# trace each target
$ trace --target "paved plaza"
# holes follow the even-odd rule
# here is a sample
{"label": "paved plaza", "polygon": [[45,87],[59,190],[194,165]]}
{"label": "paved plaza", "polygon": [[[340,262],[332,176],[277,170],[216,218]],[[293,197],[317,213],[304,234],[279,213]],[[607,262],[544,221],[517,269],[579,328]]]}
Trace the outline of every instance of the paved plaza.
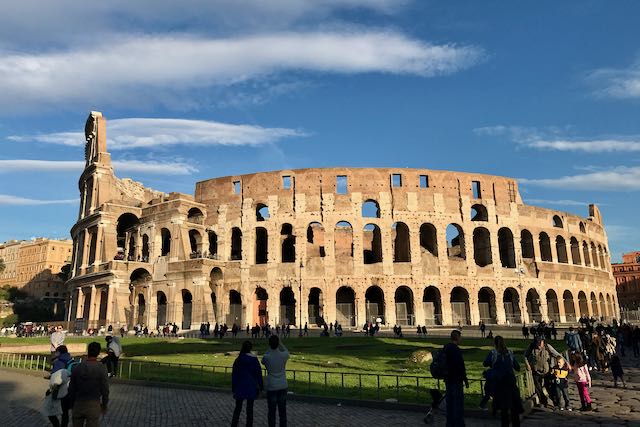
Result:
{"label": "paved plaza", "polygon": [[[157,388],[130,384],[112,383],[110,409],[102,425],[123,427],[128,426],[221,426],[230,425],[233,403],[230,393],[166,388]],[[576,426],[585,427],[598,425],[607,426],[640,426],[640,362],[626,358],[624,363],[635,367],[626,369],[626,375],[630,380],[626,389],[613,387],[609,377],[594,378],[594,386],[592,390],[595,412],[588,413],[572,412],[554,412],[550,410],[535,410],[525,419],[523,426],[539,427],[542,423],[546,426]],[[416,412],[365,408],[323,403],[312,403],[290,400],[288,404],[289,426],[301,426],[416,426],[423,425],[424,414]],[[10,370],[0,370],[0,411],[3,415],[3,427],[47,426],[48,422],[40,413],[46,382],[43,378]],[[263,398],[255,404],[255,426],[266,426],[266,402]],[[467,426],[493,426],[499,424],[496,420],[478,419],[467,419]],[[575,409],[579,406],[577,392],[572,386],[571,397]],[[444,426],[444,419],[437,416],[432,425]]]}

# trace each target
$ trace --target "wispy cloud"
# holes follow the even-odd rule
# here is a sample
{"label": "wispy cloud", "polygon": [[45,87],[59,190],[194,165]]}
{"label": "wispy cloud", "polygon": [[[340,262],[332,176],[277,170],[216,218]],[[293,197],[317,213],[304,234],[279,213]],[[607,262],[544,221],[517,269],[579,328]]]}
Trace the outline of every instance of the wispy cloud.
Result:
{"label": "wispy cloud", "polygon": [[[117,160],[112,162],[114,168],[116,172],[147,174],[174,175],[188,175],[197,172],[197,168],[189,164],[181,162],[165,162],[149,161],[127,160]],[[0,173],[5,172],[27,171],[30,172],[40,171],[47,172],[71,172],[80,173],[83,169],[85,165],[83,161],[63,161],[45,160],[15,159],[13,160],[0,160]]]}
{"label": "wispy cloud", "polygon": [[426,77],[457,72],[476,64],[484,58],[484,52],[477,47],[446,44],[435,45],[391,31],[354,30],[338,32],[286,32],[227,38],[210,38],[181,35],[145,37],[129,36],[88,47],[50,53],[25,53],[5,52],[0,58],[0,104],[8,105],[14,110],[35,103],[48,103],[58,105],[65,102],[98,99],[102,102],[141,102],[137,99],[162,101],[164,97],[184,91],[193,91],[218,85],[229,85],[287,71],[303,71],[346,74],[373,73],[409,74]]}
{"label": "wispy cloud", "polygon": [[62,204],[77,204],[79,199],[48,200],[34,199],[10,195],[0,194],[0,205],[5,205],[24,206]]}
{"label": "wispy cloud", "polygon": [[539,199],[527,198],[527,202],[533,204],[549,205],[566,206],[586,206],[590,203],[585,202],[567,199],[552,200],[546,199]]}
{"label": "wispy cloud", "polygon": [[631,192],[640,190],[640,167],[632,167],[620,166],[584,174],[570,175],[557,178],[531,179],[522,178],[518,180],[524,184],[563,189],[593,191],[610,191]]}
{"label": "wispy cloud", "polygon": [[[256,146],[276,142],[286,138],[307,136],[305,132],[293,129],[283,128],[268,128],[252,125],[238,125],[212,121],[177,119],[134,118],[109,120],[107,133],[109,149],[130,149],[146,147],[153,147],[183,145],[193,145]],[[82,146],[84,142],[84,134],[80,132],[59,132],[45,134],[9,136],[10,140],[23,142],[31,141],[72,146]]]}
{"label": "wispy cloud", "polygon": [[639,59],[626,68],[603,68],[592,71],[588,74],[587,81],[594,86],[594,92],[596,96],[616,98],[640,98],[640,61]]}
{"label": "wispy cloud", "polygon": [[499,136],[505,136],[519,145],[533,149],[570,152],[604,153],[623,152],[640,152],[640,136],[635,135],[622,137],[590,138],[579,137],[571,138],[562,135],[564,130],[556,128],[544,128],[544,129],[515,126],[509,126],[500,125],[494,126],[476,128],[474,131],[477,135],[494,137]]}

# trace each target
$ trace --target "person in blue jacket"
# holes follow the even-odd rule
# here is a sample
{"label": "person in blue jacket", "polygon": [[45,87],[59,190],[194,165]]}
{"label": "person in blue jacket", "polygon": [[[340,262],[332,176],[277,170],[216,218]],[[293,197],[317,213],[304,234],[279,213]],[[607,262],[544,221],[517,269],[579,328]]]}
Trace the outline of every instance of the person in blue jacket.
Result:
{"label": "person in blue jacket", "polygon": [[232,370],[232,390],[234,398],[236,402],[231,425],[234,427],[238,426],[240,414],[242,411],[243,400],[247,400],[246,411],[246,426],[253,426],[253,407],[254,401],[263,389],[263,381],[261,368],[256,356],[251,353],[252,345],[251,341],[244,341],[239,354],[234,362]]}

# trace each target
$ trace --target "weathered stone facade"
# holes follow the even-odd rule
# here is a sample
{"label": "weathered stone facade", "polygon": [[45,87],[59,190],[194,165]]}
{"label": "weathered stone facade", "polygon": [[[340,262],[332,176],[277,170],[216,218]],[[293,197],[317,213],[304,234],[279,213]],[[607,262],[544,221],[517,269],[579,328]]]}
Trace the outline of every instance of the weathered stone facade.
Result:
{"label": "weathered stone facade", "polygon": [[70,320],[79,320],[83,326],[145,323],[150,327],[173,321],[184,329],[198,328],[200,322],[251,324],[267,322],[311,325],[338,320],[344,327],[361,326],[365,321],[380,318],[387,324],[434,324],[521,323],[543,318],[569,323],[582,314],[609,318],[618,316],[617,299],[609,259],[607,239],[598,208],[590,204],[588,218],[523,204],[515,179],[487,175],[420,169],[344,168],[288,170],[211,179],[196,183],[195,195],[158,193],[114,176],[106,146],[106,122],[100,113],[92,113],[87,122],[86,168],[80,179],[81,206],[78,222],[73,226],[74,253]]}

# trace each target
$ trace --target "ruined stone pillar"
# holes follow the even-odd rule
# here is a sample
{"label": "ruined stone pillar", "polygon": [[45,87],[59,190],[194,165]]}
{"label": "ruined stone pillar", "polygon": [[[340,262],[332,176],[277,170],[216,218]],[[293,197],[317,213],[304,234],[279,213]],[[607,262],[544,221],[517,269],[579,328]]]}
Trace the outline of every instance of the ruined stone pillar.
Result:
{"label": "ruined stone pillar", "polygon": [[495,296],[496,320],[497,324],[502,325],[506,325],[506,315],[503,298],[504,294],[503,292],[497,291]]}
{"label": "ruined stone pillar", "polygon": [[542,319],[548,322],[550,321],[549,317],[548,308],[548,303],[546,297],[546,293],[542,292],[542,293],[538,292],[540,304],[539,307]]}
{"label": "ruined stone pillar", "polygon": [[90,292],[91,297],[90,302],[89,316],[87,320],[87,327],[90,327],[91,323],[96,320],[96,312],[99,308],[100,301],[97,301],[97,297],[98,293],[96,287],[92,285]]}

